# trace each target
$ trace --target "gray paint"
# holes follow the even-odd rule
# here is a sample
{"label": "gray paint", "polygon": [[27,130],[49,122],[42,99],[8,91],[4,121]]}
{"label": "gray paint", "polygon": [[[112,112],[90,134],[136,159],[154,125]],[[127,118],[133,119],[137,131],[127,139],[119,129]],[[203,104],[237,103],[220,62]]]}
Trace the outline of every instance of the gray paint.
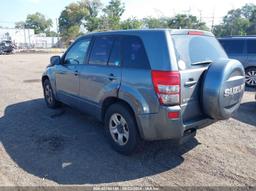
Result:
{"label": "gray paint", "polygon": [[[43,76],[49,77],[57,99],[65,103],[78,108],[83,111],[91,114],[101,120],[103,108],[102,107],[105,100],[109,98],[117,98],[126,102],[134,111],[139,130],[141,137],[147,140],[155,140],[162,139],[179,138],[183,136],[185,130],[201,128],[215,121],[210,112],[204,112],[208,110],[214,112],[215,108],[211,110],[209,105],[205,104],[203,111],[201,96],[202,86],[205,85],[203,91],[209,91],[207,82],[203,83],[203,77],[208,68],[204,66],[193,69],[187,69],[180,71],[181,79],[181,104],[176,106],[164,106],[160,105],[152,83],[151,74],[151,70],[178,71],[177,60],[171,34],[187,34],[188,30],[174,30],[161,29],[157,30],[138,30],[118,31],[98,33],[92,33],[79,39],[101,35],[132,35],[139,36],[143,41],[149,61],[151,69],[130,69],[122,67],[115,67],[84,64],[72,66],[55,65],[47,68]],[[234,73],[235,68],[230,67],[230,63],[226,68],[224,66],[230,62],[226,61],[219,67],[221,72],[225,68],[225,73],[221,73],[219,79],[227,79],[232,75],[244,75],[242,72]],[[169,119],[167,116],[169,111],[175,111],[180,112],[181,117],[175,120]],[[212,74],[219,71],[213,67],[209,67],[213,70],[206,80],[211,81],[217,77]],[[221,87],[216,85],[214,91],[222,91]],[[210,97],[204,97],[204,102],[207,103]],[[212,36],[212,33],[206,32],[206,35]],[[191,80],[196,81],[191,86]],[[230,113],[237,109],[236,106]],[[218,95],[211,94],[213,97]],[[243,82],[239,80],[238,84]]]}

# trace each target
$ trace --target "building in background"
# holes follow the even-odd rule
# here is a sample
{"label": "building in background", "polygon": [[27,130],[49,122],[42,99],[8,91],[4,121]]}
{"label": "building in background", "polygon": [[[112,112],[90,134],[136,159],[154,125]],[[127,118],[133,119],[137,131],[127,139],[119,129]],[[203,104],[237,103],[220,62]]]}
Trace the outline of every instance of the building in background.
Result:
{"label": "building in background", "polygon": [[59,38],[57,37],[46,37],[46,34],[35,34],[34,29],[24,29],[6,28],[0,28],[0,42],[6,40],[11,40],[19,49],[30,48],[51,48],[56,47],[58,46]]}

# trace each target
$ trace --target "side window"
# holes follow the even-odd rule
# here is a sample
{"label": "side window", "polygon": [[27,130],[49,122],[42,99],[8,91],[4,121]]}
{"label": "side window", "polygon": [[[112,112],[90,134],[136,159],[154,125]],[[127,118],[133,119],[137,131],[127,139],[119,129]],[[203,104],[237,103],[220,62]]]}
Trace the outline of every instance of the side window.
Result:
{"label": "side window", "polygon": [[109,60],[108,65],[113,66],[120,66],[121,62],[121,41],[120,39],[116,39],[113,46]]}
{"label": "side window", "polygon": [[124,67],[133,68],[147,69],[150,67],[149,64],[145,49],[144,48],[143,44],[140,38],[135,36],[125,36],[123,39],[123,49],[124,63]]}
{"label": "side window", "polygon": [[114,41],[115,40],[111,37],[96,37],[92,50],[89,62],[89,64],[106,65],[107,65],[109,57]]}
{"label": "side window", "polygon": [[242,54],[244,49],[245,40],[220,40],[221,43],[223,47],[228,54]]}
{"label": "side window", "polygon": [[68,52],[65,57],[64,64],[83,64],[88,51],[89,45],[91,40],[89,39],[82,39],[75,43]]}
{"label": "side window", "polygon": [[256,54],[256,40],[247,40],[247,53],[250,54]]}

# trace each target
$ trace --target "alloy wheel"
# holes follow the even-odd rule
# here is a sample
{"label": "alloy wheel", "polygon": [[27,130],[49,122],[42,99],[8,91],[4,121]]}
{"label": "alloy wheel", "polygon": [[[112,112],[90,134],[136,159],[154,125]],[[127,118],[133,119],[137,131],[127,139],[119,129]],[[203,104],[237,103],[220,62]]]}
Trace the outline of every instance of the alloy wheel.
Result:
{"label": "alloy wheel", "polygon": [[112,137],[115,142],[122,146],[126,144],[128,142],[129,138],[129,130],[128,125],[126,121],[122,115],[117,113],[114,113],[111,117],[109,123],[109,130]]}

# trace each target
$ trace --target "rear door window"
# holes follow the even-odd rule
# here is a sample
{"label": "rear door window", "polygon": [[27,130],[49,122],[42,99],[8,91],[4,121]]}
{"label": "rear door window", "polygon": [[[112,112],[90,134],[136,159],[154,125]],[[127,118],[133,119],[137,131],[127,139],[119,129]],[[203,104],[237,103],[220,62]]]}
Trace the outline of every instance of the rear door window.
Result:
{"label": "rear door window", "polygon": [[247,40],[247,53],[250,54],[256,54],[256,40],[252,39],[248,39],[250,40]]}
{"label": "rear door window", "polygon": [[124,57],[123,61],[124,67],[131,68],[147,69],[150,67],[149,64],[145,49],[142,41],[139,37],[133,36],[124,36],[123,39],[123,57]]}
{"label": "rear door window", "polygon": [[120,38],[116,38],[112,49],[108,64],[110,66],[120,66],[121,64],[121,42]]}
{"label": "rear door window", "polygon": [[111,51],[112,47],[114,43],[114,38],[110,36],[99,36],[101,37],[96,37],[91,53],[89,61],[89,64],[103,65],[107,65]]}
{"label": "rear door window", "polygon": [[228,54],[243,54],[245,45],[245,40],[236,39],[232,39],[230,40],[220,40],[220,42],[225,50]]}

